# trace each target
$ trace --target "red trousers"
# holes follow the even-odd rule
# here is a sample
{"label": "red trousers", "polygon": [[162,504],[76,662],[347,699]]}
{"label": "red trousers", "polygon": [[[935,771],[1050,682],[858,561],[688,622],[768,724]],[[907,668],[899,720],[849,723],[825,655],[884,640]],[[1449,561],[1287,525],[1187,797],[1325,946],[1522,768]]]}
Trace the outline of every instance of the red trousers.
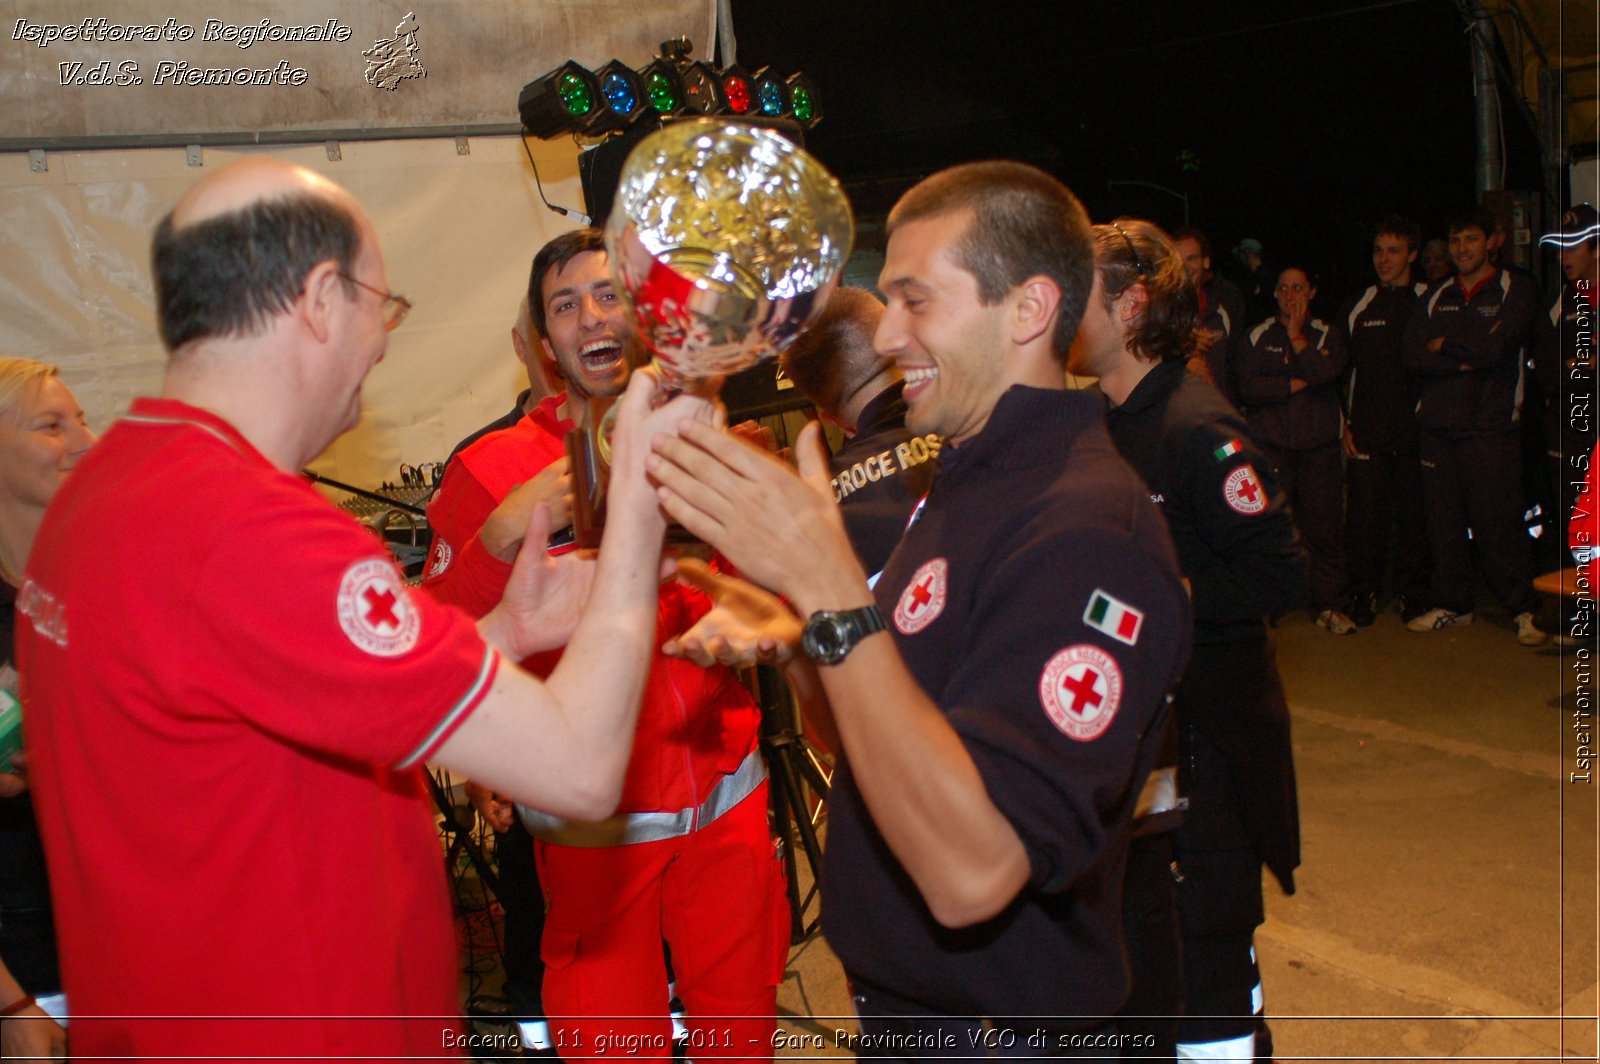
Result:
{"label": "red trousers", "polygon": [[539,871],[549,902],[542,947],[545,971],[543,995],[553,1043],[562,1057],[668,1057],[673,1052],[663,940],[670,946],[677,992],[685,1007],[689,1059],[772,1055],[777,990],[787,955],[789,923],[782,863],[771,839],[766,816],[766,783],[704,829],[681,837],[623,846],[588,848],[537,843]]}

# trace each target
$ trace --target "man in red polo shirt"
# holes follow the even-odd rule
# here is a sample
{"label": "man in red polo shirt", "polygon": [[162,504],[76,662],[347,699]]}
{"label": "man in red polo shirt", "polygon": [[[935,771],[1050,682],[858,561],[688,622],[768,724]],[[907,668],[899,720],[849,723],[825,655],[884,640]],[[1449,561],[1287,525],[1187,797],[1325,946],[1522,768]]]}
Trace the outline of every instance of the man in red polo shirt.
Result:
{"label": "man in red polo shirt", "polygon": [[[159,324],[171,357],[160,398],[139,399],[65,485],[47,516],[19,594],[18,648],[37,806],[51,869],[75,1056],[397,1058],[439,1054],[457,1044],[454,952],[448,901],[418,766],[429,759],[567,816],[605,816],[616,803],[654,629],[656,572],[664,524],[643,473],[643,449],[680,404],[703,417],[710,408],[685,397],[646,417],[654,387],[643,377],[629,392],[619,421],[607,535],[582,621],[571,627],[584,573],[535,553],[513,571],[506,601],[478,622],[410,593],[384,550],[296,473],[359,418],[361,386],[410,304],[389,292],[376,231],[353,197],[317,174],[270,159],[251,159],[221,169],[194,185],[156,230],[154,257]],[[545,683],[500,660],[563,642],[568,659]],[[133,566],[113,549],[131,526],[151,545]]]}
{"label": "man in red polo shirt", "polygon": [[[558,1053],[591,1056],[609,1039],[626,1039],[633,1055],[666,1056],[672,1051],[662,944],[668,942],[693,1057],[769,1055],[788,932],[782,869],[766,823],[766,772],[756,745],[760,713],[731,670],[656,655],[647,683],[618,815],[602,822],[577,821],[525,802],[519,815],[537,841],[539,876],[549,903],[543,935],[543,1003]],[[627,323],[600,232],[582,228],[557,237],[537,253],[530,272],[529,307],[539,342],[567,385],[566,394],[549,397],[514,427],[484,437],[462,451],[447,470],[428,517],[436,535],[424,587],[475,615],[499,599],[529,507],[558,487],[565,464],[563,438],[583,402],[622,391],[628,379]],[[704,593],[673,581],[660,587],[657,643],[684,632],[711,607]],[[553,667],[552,654],[524,663],[538,674]]]}

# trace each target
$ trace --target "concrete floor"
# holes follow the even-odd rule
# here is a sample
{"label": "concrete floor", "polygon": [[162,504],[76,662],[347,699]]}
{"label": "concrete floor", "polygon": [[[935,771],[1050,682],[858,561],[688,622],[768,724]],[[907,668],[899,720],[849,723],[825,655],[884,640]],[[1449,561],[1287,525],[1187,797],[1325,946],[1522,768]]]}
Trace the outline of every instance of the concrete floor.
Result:
{"label": "concrete floor", "polygon": [[[1597,811],[1600,781],[1570,783],[1579,751],[1572,713],[1580,686],[1593,698],[1593,677],[1579,675],[1577,650],[1521,648],[1503,617],[1481,612],[1476,625],[1434,633],[1410,634],[1392,613],[1353,637],[1332,637],[1298,616],[1278,626],[1280,662],[1293,713],[1303,835],[1303,861],[1295,897],[1284,897],[1268,878],[1268,919],[1256,938],[1279,1060],[1447,1059],[1508,1060],[1597,1059]],[[779,1000],[787,1056],[849,1055],[835,1047],[837,1031],[854,1029],[841,972],[826,943],[816,938],[793,951]]]}

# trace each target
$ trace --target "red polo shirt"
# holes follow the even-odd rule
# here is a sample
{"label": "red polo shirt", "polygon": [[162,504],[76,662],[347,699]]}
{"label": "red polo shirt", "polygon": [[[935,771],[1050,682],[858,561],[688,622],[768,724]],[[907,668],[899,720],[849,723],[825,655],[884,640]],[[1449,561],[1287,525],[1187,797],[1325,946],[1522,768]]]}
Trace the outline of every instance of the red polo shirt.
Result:
{"label": "red polo shirt", "polygon": [[483,699],[498,663],[464,615],[408,592],[382,546],[299,478],[274,467],[223,419],[179,402],[143,399],[112,429],[60,490],[41,529],[19,600],[18,648],[35,798],[47,845],[66,992],[72,1004],[73,1055],[403,1056],[442,1053],[457,1012],[451,915],[419,767]]}

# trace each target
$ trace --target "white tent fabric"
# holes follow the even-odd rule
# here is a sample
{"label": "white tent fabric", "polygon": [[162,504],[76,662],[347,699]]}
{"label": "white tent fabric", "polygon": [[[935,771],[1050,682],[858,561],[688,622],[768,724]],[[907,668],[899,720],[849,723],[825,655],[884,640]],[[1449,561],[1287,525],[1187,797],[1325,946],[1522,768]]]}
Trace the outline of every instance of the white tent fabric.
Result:
{"label": "white tent fabric", "polygon": [[[457,439],[509,408],[523,381],[508,339],[532,255],[544,241],[575,224],[541,205],[527,158],[518,137],[470,138],[462,155],[455,139],[344,142],[334,163],[323,146],[270,149],[272,155],[304,164],[347,187],[365,204],[380,233],[392,288],[413,300],[416,309],[391,337],[387,356],[367,380],[362,423],[317,459],[315,471],[361,487],[396,480],[399,464],[442,460]],[[26,155],[0,155],[0,263],[0,353],[57,363],[97,429],[102,431],[138,395],[156,392],[166,363],[154,322],[148,251],[153,226],[201,171],[187,164],[185,150],[175,149],[51,153],[46,173],[32,173]],[[549,201],[581,210],[576,150],[571,142],[529,142]],[[206,171],[244,153],[267,149],[204,149]]]}
{"label": "white tent fabric", "polygon": [[[592,66],[614,57],[642,66],[666,37],[687,33],[701,58],[734,47],[726,0],[418,0],[376,5],[367,0],[277,0],[246,16],[200,0],[124,0],[113,12],[97,0],[10,4],[8,61],[0,62],[0,94],[13,103],[0,121],[0,353],[56,363],[101,431],[137,396],[158,391],[166,359],[155,330],[148,254],[152,227],[199,175],[245,153],[264,152],[304,164],[347,187],[365,204],[380,233],[392,286],[416,304],[365,387],[363,422],[315,461],[315,471],[363,487],[396,480],[399,465],[442,460],[460,437],[507,410],[523,382],[508,339],[533,253],[549,238],[577,224],[542,205],[522,142],[514,136],[516,88],[570,57]],[[291,86],[156,86],[151,73],[163,58],[204,66],[270,66],[279,60],[307,70],[307,80]],[[426,73],[388,90],[371,83],[367,48],[402,22],[413,28]],[[549,202],[582,211],[577,147],[571,140],[528,141]],[[143,85],[77,84],[61,72],[109,61],[113,70],[130,61],[145,75]],[[338,38],[295,42],[282,28],[337,23]],[[212,20],[259,36],[255,42],[207,39]],[[145,25],[191,28],[153,41],[116,27]],[[269,147],[216,147],[259,137],[300,143]],[[439,130],[431,139],[363,139],[404,128],[406,138]],[[320,134],[349,131],[332,151]]]}

